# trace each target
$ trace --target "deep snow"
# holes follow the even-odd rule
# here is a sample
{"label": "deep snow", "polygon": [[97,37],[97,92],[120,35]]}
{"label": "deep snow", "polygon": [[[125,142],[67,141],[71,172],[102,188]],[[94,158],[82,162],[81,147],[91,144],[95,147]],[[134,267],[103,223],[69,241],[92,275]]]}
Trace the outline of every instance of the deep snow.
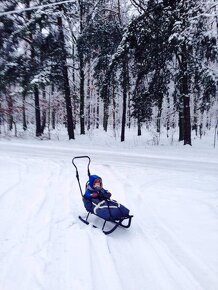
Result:
{"label": "deep snow", "polygon": [[[0,198],[0,290],[100,290],[104,289],[131,290],[218,290],[218,150],[210,145],[203,146],[201,142],[192,147],[176,146],[153,146],[119,145],[109,146],[103,142],[97,144],[84,142],[82,138],[78,141],[64,142],[4,139],[0,141],[0,175],[1,179]],[[134,217],[130,229],[119,228],[109,236],[105,236],[100,230],[85,225],[78,218],[79,213],[85,217],[86,213],[82,203],[74,168],[71,163],[73,156],[88,155],[92,158],[91,172],[102,176],[105,188],[110,190],[114,198],[129,208]],[[83,187],[87,179],[86,162],[81,160],[78,165]],[[93,218],[93,223],[98,222]]]}

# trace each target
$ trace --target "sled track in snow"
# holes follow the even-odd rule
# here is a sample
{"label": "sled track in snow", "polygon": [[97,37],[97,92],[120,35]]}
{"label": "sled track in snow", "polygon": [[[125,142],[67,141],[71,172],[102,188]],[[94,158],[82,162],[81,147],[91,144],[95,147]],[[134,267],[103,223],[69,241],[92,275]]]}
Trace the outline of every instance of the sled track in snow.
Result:
{"label": "sled track in snow", "polygon": [[[105,158],[105,151],[93,151],[89,154],[92,159],[91,171],[102,174],[104,186],[112,192],[112,197],[128,207],[134,216],[130,229],[118,229],[109,236],[104,236],[100,230],[84,225],[79,221],[78,216],[85,213],[71,161],[75,155],[88,154],[86,150],[25,146],[4,143],[0,144],[0,171],[2,179],[0,193],[0,289],[9,290],[19,289],[26,290],[50,289],[55,290],[102,290],[102,284],[105,290],[133,290],[137,289],[162,290],[214,290],[218,284],[218,263],[216,258],[218,254],[218,218],[215,210],[218,205],[217,191],[218,185],[217,177],[218,167],[216,162],[172,159],[133,154],[119,153],[115,154],[111,152]],[[81,174],[82,183],[88,179],[85,169]]]}

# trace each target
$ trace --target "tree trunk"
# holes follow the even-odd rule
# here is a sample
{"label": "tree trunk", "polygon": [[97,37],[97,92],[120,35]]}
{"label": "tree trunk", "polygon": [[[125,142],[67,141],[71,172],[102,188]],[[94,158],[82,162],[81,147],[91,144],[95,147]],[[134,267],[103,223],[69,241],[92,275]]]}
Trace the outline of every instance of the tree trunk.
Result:
{"label": "tree trunk", "polygon": [[115,91],[115,85],[113,81],[112,88],[112,95],[113,109],[112,108],[113,112],[113,130],[117,129],[116,128],[116,106]]}
{"label": "tree trunk", "polygon": [[80,75],[80,134],[83,135],[85,134],[85,126],[84,109],[85,103],[84,98],[85,100],[84,85],[85,78],[84,73],[84,59],[83,54],[80,53],[79,59],[80,65],[80,71],[79,69]]}
{"label": "tree trunk", "polygon": [[[170,118],[169,113],[167,113],[167,120],[166,124],[167,132],[167,139],[169,136],[169,132],[171,123],[170,125]],[[167,100],[167,112],[171,112],[170,111],[170,100],[168,95]]]}
{"label": "tree trunk", "polygon": [[41,135],[41,117],[40,110],[39,97],[39,93],[38,86],[36,85],[34,85],[34,95],[35,109],[35,113],[36,129],[36,137],[42,136]]}
{"label": "tree trunk", "polygon": [[129,91],[128,96],[128,113],[127,111],[128,124],[127,125],[130,130],[131,124],[131,94]]}
{"label": "tree trunk", "polygon": [[[39,90],[37,85],[35,82],[33,89],[34,98],[35,108],[35,113],[36,131],[36,137],[42,136],[41,135],[41,117],[40,113],[39,94]],[[30,49],[31,51],[31,60],[33,67],[36,67],[37,69],[37,63],[35,54],[35,50],[34,45],[31,45]],[[30,22],[31,20],[31,11],[27,11],[27,17]],[[31,31],[29,34],[30,41],[33,42],[33,38],[32,33]],[[30,1],[28,0],[26,2],[26,8],[29,8],[30,6]]]}
{"label": "tree trunk", "polygon": [[122,143],[125,139],[125,131],[126,121],[127,103],[127,97],[128,79],[128,62],[126,58],[125,57],[123,64],[123,105],[122,116],[121,133],[121,141]]}
{"label": "tree trunk", "polygon": [[48,119],[47,123],[48,129],[48,137],[50,141],[51,137],[50,131],[51,117],[51,95],[49,92],[48,99],[48,118],[46,119]]}
{"label": "tree trunk", "polygon": [[[77,93],[76,80],[75,71],[76,63],[75,58],[76,60],[75,53],[75,44],[73,44],[72,53],[73,69],[72,74],[73,90],[73,113],[74,119],[77,113]],[[74,131],[76,128],[76,122],[74,122]]]}
{"label": "tree trunk", "polygon": [[[181,46],[181,59],[180,57],[181,62],[180,63],[181,77],[180,96],[181,96],[183,103],[183,119],[184,141],[184,145],[191,145],[191,126],[190,109],[190,105],[189,88],[188,84],[189,80],[188,75],[188,55],[189,55],[186,38],[185,37]],[[182,26],[184,30],[187,29],[188,5],[189,1],[185,0],[182,4],[181,10],[180,10],[182,18],[181,20],[182,22]]]}
{"label": "tree trunk", "polygon": [[51,115],[52,123],[52,129],[55,129],[56,121],[55,122],[56,118],[56,111],[54,108],[52,111],[52,117]]}
{"label": "tree trunk", "polygon": [[183,44],[182,49],[182,56],[181,60],[182,70],[182,79],[181,88],[182,90],[181,95],[183,99],[183,107],[184,125],[184,145],[191,145],[191,127],[190,108],[190,101],[188,85],[188,73],[187,54],[187,49],[186,44]]}
{"label": "tree trunk", "polygon": [[15,137],[17,137],[17,128],[16,123],[17,122],[13,121],[15,132]]}
{"label": "tree trunk", "polygon": [[34,92],[35,108],[35,112],[36,128],[36,137],[42,136],[41,135],[41,121],[40,112],[39,97],[39,93],[38,86],[36,85],[34,85]]}
{"label": "tree trunk", "polygon": [[[80,86],[80,134],[83,135],[85,134],[85,123],[84,108],[85,104],[84,99],[85,99],[84,86],[85,81],[84,66],[84,55],[82,50],[80,50],[79,53],[79,62],[80,66],[79,68]],[[83,27],[84,9],[83,0],[81,0],[79,1],[80,11],[80,33],[81,35],[83,31]]]}
{"label": "tree trunk", "polygon": [[109,90],[109,84],[107,83],[106,85],[102,85],[104,86],[103,88],[103,92],[102,96],[103,100],[103,127],[104,131],[108,132],[107,131],[108,124],[109,112],[109,105],[110,101]]}
{"label": "tree trunk", "polygon": [[3,113],[1,111],[1,101],[0,104],[0,133],[1,135],[1,131],[2,121],[2,117]]}
{"label": "tree trunk", "polygon": [[86,98],[87,102],[87,113],[86,118],[87,126],[87,130],[90,130],[91,124],[91,81],[90,66],[90,62],[89,60],[88,66],[87,79],[88,77],[87,82],[87,94]]}
{"label": "tree trunk", "polygon": [[184,139],[184,119],[183,110],[180,109],[179,112],[179,141],[183,141]]}
{"label": "tree trunk", "polygon": [[56,108],[54,106],[54,84],[51,84],[51,92],[52,102],[53,106],[52,104],[51,115],[51,121],[52,129],[55,129],[56,123]]}
{"label": "tree trunk", "polygon": [[[217,127],[218,129],[218,118],[215,126],[214,139],[214,149],[216,146],[216,142],[218,134]],[[217,111],[217,113],[218,113],[218,112]]]}
{"label": "tree trunk", "polygon": [[68,74],[67,66],[66,65],[63,67],[64,85],[65,100],[67,115],[67,127],[69,139],[75,139],[74,132],[72,112],[72,107],[70,94],[70,90]]}
{"label": "tree trunk", "polygon": [[69,139],[75,139],[74,134],[74,129],[72,111],[72,106],[71,102],[70,89],[68,73],[67,62],[67,54],[65,45],[65,41],[63,29],[62,19],[63,18],[59,17],[58,18],[59,38],[62,49],[63,56],[62,61],[62,71],[64,83],[64,88],[65,100],[67,116],[67,127]]}
{"label": "tree trunk", "polygon": [[[44,131],[46,124],[46,110],[47,109],[43,108],[42,115],[42,121],[41,132],[43,135]],[[44,85],[43,88],[43,93],[42,91],[43,97],[44,105],[45,107],[46,97],[46,93]]]}
{"label": "tree trunk", "polygon": [[200,95],[199,97],[196,93],[194,96],[194,102],[193,117],[193,121],[192,130],[194,131],[196,136],[198,135],[198,123],[197,110],[198,98],[200,98]]}
{"label": "tree trunk", "polygon": [[191,145],[191,126],[190,109],[190,99],[188,95],[184,96],[184,128],[184,145]]}
{"label": "tree trunk", "polygon": [[9,92],[7,100],[8,108],[8,127],[11,132],[13,128],[13,102],[12,97]]}
{"label": "tree trunk", "polygon": [[99,102],[100,104],[100,98],[98,94],[97,98],[96,111],[96,129],[100,128],[99,127],[100,115],[99,112],[100,114],[99,104],[100,106]]}
{"label": "tree trunk", "polygon": [[162,109],[163,95],[164,94],[160,93],[158,101],[158,109],[157,120],[156,125],[157,123],[157,133],[160,133],[161,131],[161,119]]}
{"label": "tree trunk", "polygon": [[23,121],[23,129],[24,131],[27,130],[26,114],[25,101],[26,97],[26,93],[27,92],[23,91],[23,100],[21,101],[23,101],[22,105],[22,109]]}
{"label": "tree trunk", "polygon": [[142,132],[141,134],[141,121],[140,123],[139,118],[137,124],[138,130],[138,134],[136,135],[141,136]]}
{"label": "tree trunk", "polygon": [[108,132],[107,131],[108,126],[109,110],[109,106],[108,95],[107,97],[104,101],[104,108],[103,123],[103,127],[104,131]]}

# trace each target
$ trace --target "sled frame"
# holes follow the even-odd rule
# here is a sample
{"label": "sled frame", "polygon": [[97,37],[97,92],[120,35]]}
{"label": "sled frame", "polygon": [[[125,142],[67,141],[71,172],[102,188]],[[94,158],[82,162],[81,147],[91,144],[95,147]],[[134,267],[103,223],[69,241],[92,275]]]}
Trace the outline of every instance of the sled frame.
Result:
{"label": "sled frame", "polygon": [[[114,220],[112,219],[107,220],[99,216],[94,213],[90,212],[88,212],[86,217],[85,219],[80,216],[79,217],[80,220],[87,225],[91,224],[90,223],[88,220],[88,219],[91,213],[104,221],[101,231],[102,230],[103,233],[107,235],[110,234],[116,230],[116,228],[120,226],[124,228],[129,228],[131,224],[131,222],[133,215],[129,215],[129,216]],[[104,230],[105,226],[107,222],[113,223],[114,224],[112,228],[109,230]],[[124,219],[125,220],[128,220],[128,222],[127,224],[123,224]],[[99,228],[97,226],[93,225],[91,225],[95,228]]]}

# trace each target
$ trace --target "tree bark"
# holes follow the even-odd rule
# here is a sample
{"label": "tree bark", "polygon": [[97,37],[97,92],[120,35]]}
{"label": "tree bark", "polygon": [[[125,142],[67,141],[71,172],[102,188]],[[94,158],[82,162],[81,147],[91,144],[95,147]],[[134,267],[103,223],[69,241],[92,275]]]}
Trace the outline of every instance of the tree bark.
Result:
{"label": "tree bark", "polygon": [[84,98],[85,100],[84,85],[85,80],[84,71],[84,59],[83,54],[80,53],[79,60],[80,64],[80,68],[79,73],[80,71],[80,134],[83,135],[85,134],[85,126],[84,109],[85,103]]}
{"label": "tree bark", "polygon": [[67,54],[65,44],[65,39],[63,29],[62,17],[58,17],[58,21],[59,35],[60,42],[62,49],[63,54],[62,63],[62,70],[64,85],[65,102],[66,106],[67,118],[67,127],[69,139],[75,139],[74,132],[73,122],[72,109],[71,99],[70,92],[69,78],[68,74],[67,61]]}
{"label": "tree bark", "polygon": [[183,107],[184,125],[184,145],[191,145],[191,127],[190,108],[190,101],[188,83],[188,73],[187,54],[187,45],[185,44],[183,44],[182,49],[182,56],[181,60],[182,70],[182,80],[181,87],[182,91],[181,93],[183,100]]}
{"label": "tree bark", "polygon": [[13,100],[11,95],[9,91],[7,99],[7,104],[8,108],[7,111],[8,127],[8,128],[11,132],[13,128]]}
{"label": "tree bark", "polygon": [[107,97],[104,101],[104,110],[103,123],[103,127],[104,131],[106,131],[107,133],[108,126],[109,110],[109,104],[108,95]]}
{"label": "tree bark", "polygon": [[158,102],[158,106],[156,107],[158,107],[157,122],[156,121],[157,129],[157,133],[160,133],[161,131],[161,119],[162,109],[163,97],[163,93],[160,93],[159,96]]}
{"label": "tree bark", "polygon": [[[79,69],[80,85],[80,134],[83,135],[85,134],[85,122],[84,109],[85,103],[84,99],[85,99],[84,85],[85,81],[84,66],[84,55],[82,50],[80,51],[79,52],[79,63],[80,65]],[[83,25],[84,9],[83,0],[81,0],[79,1],[80,11],[80,35],[83,31]]]}
{"label": "tree bark", "polygon": [[38,86],[36,85],[34,85],[34,95],[35,107],[35,111],[36,127],[36,137],[42,136],[41,135],[41,121],[40,112],[39,97],[39,93]]}
{"label": "tree bark", "polygon": [[121,142],[125,141],[125,131],[126,121],[127,103],[127,99],[128,81],[128,62],[126,58],[125,57],[123,64],[123,105],[122,116],[121,133]]}
{"label": "tree bark", "polygon": [[131,124],[131,94],[129,91],[128,96],[128,110],[127,114],[128,120],[128,124],[127,125],[130,130]]}
{"label": "tree bark", "polygon": [[[42,136],[41,135],[41,120],[40,109],[39,96],[39,92],[38,85],[35,83],[33,87],[34,100],[35,106],[35,113],[36,131],[36,137]],[[37,64],[35,53],[35,49],[33,43],[30,47],[31,52],[31,56],[32,66],[36,68]],[[31,12],[29,11],[27,11],[27,17],[30,22],[31,20]],[[31,32],[30,31],[29,37],[32,43],[33,39],[33,36]],[[26,2],[26,7],[29,8],[30,6],[30,1],[28,0]]]}
{"label": "tree bark", "polygon": [[1,111],[1,101],[0,104],[0,135],[1,133],[2,119],[3,115],[2,117],[3,113]]}
{"label": "tree bark", "polygon": [[184,95],[183,97],[184,101],[184,145],[192,145],[191,142],[191,126],[190,109],[190,97],[188,95]]}
{"label": "tree bark", "polygon": [[99,113],[100,110],[99,109],[100,98],[98,94],[97,98],[96,111],[96,129],[100,128],[99,127],[100,116],[99,115],[100,111]]}
{"label": "tree bark", "polygon": [[52,129],[55,129],[56,121],[55,122],[56,118],[56,111],[54,108],[52,111],[52,117],[51,115],[52,123]]}
{"label": "tree bark", "polygon": [[[72,74],[73,88],[73,105],[74,103],[73,110],[73,117],[74,119],[77,113],[77,95],[76,78],[75,71],[76,63],[75,58],[76,60],[75,51],[75,44],[73,44],[72,52],[73,68]],[[76,128],[76,122],[74,122],[74,131]]]}
{"label": "tree bark", "polygon": [[117,129],[116,128],[116,105],[115,92],[115,88],[114,79],[113,77],[112,91],[112,95],[113,109],[112,108],[113,112],[113,130]]}
{"label": "tree bark", "polygon": [[184,141],[184,119],[183,110],[181,109],[179,109],[179,141]]}
{"label": "tree bark", "polygon": [[87,102],[87,113],[86,117],[87,129],[89,132],[91,125],[91,79],[90,66],[90,62],[89,60],[88,66],[87,79],[88,77],[87,82],[87,94],[86,98]]}
{"label": "tree bark", "polygon": [[[184,39],[182,44],[181,47],[181,56],[180,61],[181,59],[180,66],[181,74],[181,78],[180,95],[182,99],[183,105],[183,120],[184,140],[184,145],[191,145],[191,128],[190,107],[190,100],[189,91],[188,80],[189,82],[188,75],[188,54],[187,39]],[[188,5],[188,1],[186,0],[182,2],[181,12],[183,29],[187,29]]]}
{"label": "tree bark", "polygon": [[141,123],[139,119],[138,118],[137,124],[138,130],[138,134],[136,135],[141,136],[142,132],[141,134]]}
{"label": "tree bark", "polygon": [[23,130],[26,131],[27,129],[26,114],[25,101],[26,97],[26,93],[27,92],[23,91],[23,100],[21,101],[23,101],[22,105],[22,109],[23,121]]}
{"label": "tree bark", "polygon": [[[43,108],[42,115],[42,121],[41,132],[43,135],[44,131],[46,124],[46,110],[47,109]],[[46,102],[46,93],[44,85],[43,87],[43,92],[42,90],[43,97],[43,101]],[[45,104],[44,105],[45,107]]]}
{"label": "tree bark", "polygon": [[193,122],[192,129],[195,133],[196,137],[198,134],[198,129],[197,122],[198,124],[197,111],[197,96],[195,93],[194,100],[194,110],[193,114],[194,114],[193,118]]}

